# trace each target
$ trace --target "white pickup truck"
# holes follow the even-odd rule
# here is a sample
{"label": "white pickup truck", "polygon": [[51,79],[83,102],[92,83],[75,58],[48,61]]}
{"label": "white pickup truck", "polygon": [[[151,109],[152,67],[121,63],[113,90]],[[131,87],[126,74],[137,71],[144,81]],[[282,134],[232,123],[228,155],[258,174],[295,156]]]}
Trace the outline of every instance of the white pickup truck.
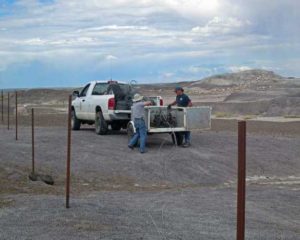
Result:
{"label": "white pickup truck", "polygon": [[[131,118],[131,113],[132,99],[135,92],[130,84],[116,81],[92,81],[85,86],[81,91],[74,91],[72,95],[76,98],[72,102],[72,130],[79,130],[82,124],[95,124],[95,130],[97,134],[103,135],[107,133],[110,125],[112,130],[119,130],[126,127]],[[161,97],[151,97],[150,99],[158,106],[163,105]]]}

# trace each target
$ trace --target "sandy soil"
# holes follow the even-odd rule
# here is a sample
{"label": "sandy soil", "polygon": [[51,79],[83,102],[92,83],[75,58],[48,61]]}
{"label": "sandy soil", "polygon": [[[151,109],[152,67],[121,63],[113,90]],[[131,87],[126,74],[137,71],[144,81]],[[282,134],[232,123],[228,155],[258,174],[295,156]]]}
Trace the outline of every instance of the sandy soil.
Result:
{"label": "sandy soil", "polygon": [[[68,210],[64,208],[64,191],[66,148],[66,127],[37,127],[36,132],[36,166],[38,172],[52,175],[56,185],[50,186],[40,182],[30,182],[27,177],[30,171],[31,155],[30,127],[20,127],[19,141],[14,141],[14,129],[8,131],[5,127],[0,125],[0,172],[1,180],[0,203],[0,239],[235,239],[236,178],[236,151],[237,138],[234,130],[237,123],[232,120],[215,120],[212,131],[193,133],[193,145],[189,150],[172,146],[170,135],[149,135],[148,144],[149,153],[142,155],[136,151],[127,150],[127,137],[125,132],[112,132],[106,136],[97,136],[91,127],[72,133],[72,185],[71,206]],[[258,126],[249,122],[250,132],[247,139],[248,148],[247,157],[247,239],[299,239],[300,211],[299,199],[300,187],[299,135],[290,133],[285,136],[276,130],[281,128],[287,130],[291,125],[281,126],[268,123],[271,127],[267,133]]]}

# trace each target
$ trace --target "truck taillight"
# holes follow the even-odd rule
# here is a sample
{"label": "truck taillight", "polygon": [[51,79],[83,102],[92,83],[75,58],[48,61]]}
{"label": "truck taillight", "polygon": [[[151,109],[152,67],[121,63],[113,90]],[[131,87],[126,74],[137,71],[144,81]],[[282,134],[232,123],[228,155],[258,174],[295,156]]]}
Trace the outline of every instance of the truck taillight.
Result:
{"label": "truck taillight", "polygon": [[110,98],[108,101],[108,109],[110,110],[114,110],[115,108],[115,99],[114,98]]}
{"label": "truck taillight", "polygon": [[160,106],[163,106],[164,103],[162,97],[160,100]]}

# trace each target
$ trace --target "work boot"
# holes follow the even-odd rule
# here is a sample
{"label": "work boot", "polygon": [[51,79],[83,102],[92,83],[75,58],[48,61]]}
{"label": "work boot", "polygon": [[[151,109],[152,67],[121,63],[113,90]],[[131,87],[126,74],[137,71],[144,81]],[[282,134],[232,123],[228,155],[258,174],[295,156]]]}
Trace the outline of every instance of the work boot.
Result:
{"label": "work boot", "polygon": [[134,146],[128,145],[128,149],[129,148],[132,150],[134,150]]}
{"label": "work boot", "polygon": [[185,142],[182,146],[183,148],[187,148],[191,146],[191,145],[188,141],[186,144]]}

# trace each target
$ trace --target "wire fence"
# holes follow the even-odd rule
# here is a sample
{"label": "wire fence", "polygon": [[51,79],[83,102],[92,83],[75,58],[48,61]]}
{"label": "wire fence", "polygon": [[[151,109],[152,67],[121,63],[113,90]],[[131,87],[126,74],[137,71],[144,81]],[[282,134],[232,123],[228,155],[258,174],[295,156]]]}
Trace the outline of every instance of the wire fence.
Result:
{"label": "wire fence", "polygon": [[[97,199],[89,198],[82,206],[83,211],[91,211],[84,205],[93,202],[100,204],[106,203],[117,216],[124,216],[124,221],[131,221],[127,227],[134,229],[138,226],[153,236],[157,235],[161,239],[193,239],[194,234],[207,238],[216,236],[216,232],[223,232],[225,239],[234,238],[236,202],[237,140],[237,126],[235,121],[213,120],[211,132],[195,133],[191,149],[182,149],[172,144],[171,135],[150,136],[148,139],[149,155],[139,155],[137,151],[128,152],[126,131],[112,131],[106,136],[99,136],[94,133],[93,126],[84,126],[81,131],[72,132],[71,177],[71,210],[72,208],[72,197],[79,205],[81,196],[95,192],[109,191],[111,195],[110,200],[103,199],[101,195],[97,195]],[[251,240],[256,237],[275,236],[285,240],[287,235],[294,236],[299,218],[293,213],[300,209],[295,203],[295,194],[299,190],[300,178],[299,171],[300,141],[298,136],[299,122],[270,123],[246,121],[249,133],[247,140],[247,177],[246,208],[246,234]],[[8,95],[4,93],[3,120],[1,124],[1,164],[11,172],[6,173],[8,187],[14,188],[18,192],[31,191],[36,194],[47,193],[61,196],[64,192],[67,143],[67,97],[51,105],[40,104],[32,105],[25,102],[20,92],[18,104],[19,142],[14,144],[15,102],[15,93],[10,92],[10,107],[8,112]],[[35,111],[36,140],[36,168],[38,172],[51,175],[56,180],[53,189],[39,186],[32,186],[32,190],[28,190],[28,184],[24,179],[24,170],[28,176],[31,170],[31,108]],[[6,131],[9,118],[11,131]]]}

